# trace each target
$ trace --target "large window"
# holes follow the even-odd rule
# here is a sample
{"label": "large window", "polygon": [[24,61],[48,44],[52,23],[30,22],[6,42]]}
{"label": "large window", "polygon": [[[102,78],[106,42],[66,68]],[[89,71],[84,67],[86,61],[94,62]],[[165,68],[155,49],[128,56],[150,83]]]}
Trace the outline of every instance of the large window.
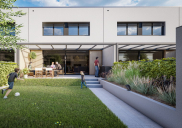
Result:
{"label": "large window", "polygon": [[133,35],[144,35],[148,36],[153,35],[158,36],[165,35],[165,23],[163,22],[135,22],[131,23],[127,22],[129,23],[124,22],[122,23],[123,22],[118,22],[117,25],[117,34],[118,36]]}
{"label": "large window", "polygon": [[0,61],[3,61],[14,62],[14,51],[12,50],[0,50]]}
{"label": "large window", "polygon": [[126,51],[120,50],[119,53],[119,61],[130,61],[135,60],[135,61],[140,60],[147,59],[145,60],[149,59],[147,60],[162,59],[163,57],[163,51]]}
{"label": "large window", "polygon": [[49,23],[45,22],[47,23],[43,23],[43,35],[46,36],[89,36],[90,34],[90,23],[72,23],[74,22],[70,23],[66,22],[62,23],[64,22],[56,23]]}
{"label": "large window", "polygon": [[136,51],[119,51],[119,61],[129,61],[136,60],[134,61],[138,60],[138,52]]}

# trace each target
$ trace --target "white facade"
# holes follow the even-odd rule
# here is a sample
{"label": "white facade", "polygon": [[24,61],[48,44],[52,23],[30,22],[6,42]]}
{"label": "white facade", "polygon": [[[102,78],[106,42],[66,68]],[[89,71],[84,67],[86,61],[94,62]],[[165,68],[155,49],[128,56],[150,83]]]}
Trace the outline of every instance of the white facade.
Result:
{"label": "white facade", "polygon": [[[22,23],[24,27],[21,28],[21,33],[20,35],[22,39],[26,39],[25,43],[39,43],[39,45],[46,43],[49,45],[52,43],[64,43],[81,44],[85,44],[89,43],[94,45],[99,43],[100,44],[106,45],[106,43],[113,44],[119,43],[120,45],[133,44],[133,45],[142,44],[174,44],[176,43],[176,27],[182,25],[182,7],[90,7],[86,8],[80,7],[65,7],[61,8],[57,7],[58,8],[13,8],[14,11],[21,10],[27,14],[21,18],[17,17],[15,19],[18,24]],[[165,22],[165,35],[159,36],[153,36],[155,35],[149,36],[140,35],[132,36],[117,36],[117,22]],[[43,22],[90,22],[90,36],[43,36]],[[116,45],[103,50],[102,55],[102,64],[106,66],[112,66],[112,63],[117,60],[117,50]],[[23,59],[20,57],[19,62]],[[106,59],[110,58],[109,61]]]}

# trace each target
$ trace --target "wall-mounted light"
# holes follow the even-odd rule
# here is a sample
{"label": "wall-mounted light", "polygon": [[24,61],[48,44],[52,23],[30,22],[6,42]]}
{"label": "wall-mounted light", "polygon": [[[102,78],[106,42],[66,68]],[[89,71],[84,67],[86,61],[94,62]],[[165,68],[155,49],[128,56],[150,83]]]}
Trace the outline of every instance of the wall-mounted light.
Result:
{"label": "wall-mounted light", "polygon": [[108,9],[107,11],[109,11]]}
{"label": "wall-mounted light", "polygon": [[31,11],[34,12],[34,10]]}

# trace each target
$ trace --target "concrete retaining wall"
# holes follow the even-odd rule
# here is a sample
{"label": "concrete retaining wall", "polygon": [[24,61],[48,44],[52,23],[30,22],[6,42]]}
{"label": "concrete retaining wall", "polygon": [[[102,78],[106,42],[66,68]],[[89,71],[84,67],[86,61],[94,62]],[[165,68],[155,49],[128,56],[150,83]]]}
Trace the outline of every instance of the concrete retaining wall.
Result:
{"label": "concrete retaining wall", "polygon": [[114,95],[128,104],[148,117],[162,126],[166,128],[180,128],[180,126],[182,126],[181,118],[177,118],[180,116],[177,116],[178,114],[175,108],[169,106],[154,100],[141,95],[131,91],[128,91],[124,88],[120,87],[116,85],[103,80],[100,80],[100,82],[103,86],[103,88]]}

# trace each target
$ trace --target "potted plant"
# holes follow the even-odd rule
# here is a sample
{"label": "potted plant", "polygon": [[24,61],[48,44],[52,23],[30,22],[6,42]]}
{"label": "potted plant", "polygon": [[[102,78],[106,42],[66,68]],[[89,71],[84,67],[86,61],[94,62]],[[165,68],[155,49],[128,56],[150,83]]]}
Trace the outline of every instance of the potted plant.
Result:
{"label": "potted plant", "polygon": [[32,64],[31,59],[36,59],[37,56],[35,52],[30,52],[29,56],[30,60],[30,62],[28,66],[28,67],[31,71],[32,67],[31,64],[31,62]]}
{"label": "potted plant", "polygon": [[23,68],[24,78],[28,78],[29,69],[27,68],[25,68],[24,70]]}

